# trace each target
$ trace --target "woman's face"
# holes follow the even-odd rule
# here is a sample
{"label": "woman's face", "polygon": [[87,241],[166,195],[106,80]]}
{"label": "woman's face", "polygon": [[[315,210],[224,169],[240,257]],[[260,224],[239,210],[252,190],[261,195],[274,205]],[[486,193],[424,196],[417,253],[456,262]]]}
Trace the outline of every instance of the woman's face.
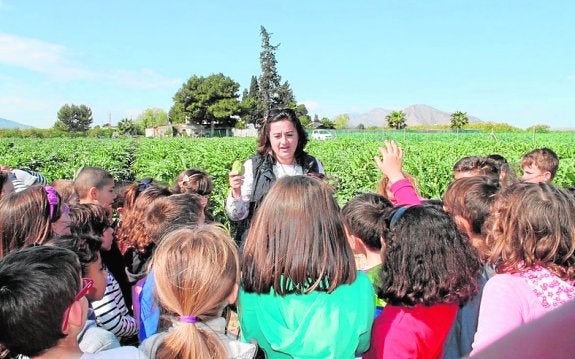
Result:
{"label": "woman's face", "polygon": [[271,148],[277,161],[282,164],[293,164],[295,152],[298,146],[299,138],[296,128],[289,120],[279,120],[281,121],[271,122],[269,130],[269,137]]}

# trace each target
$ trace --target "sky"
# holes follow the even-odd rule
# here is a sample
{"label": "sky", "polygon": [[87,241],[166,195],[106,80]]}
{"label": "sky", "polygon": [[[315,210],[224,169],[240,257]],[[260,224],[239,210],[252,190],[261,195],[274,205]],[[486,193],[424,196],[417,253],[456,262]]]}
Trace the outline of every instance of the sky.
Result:
{"label": "sky", "polygon": [[416,104],[425,104],[446,112],[463,111],[484,121],[503,122],[522,128],[544,123],[554,128],[575,127],[575,0],[418,0],[322,0],[262,1],[112,0],[0,0],[0,117],[39,128],[49,128],[56,122],[58,109],[65,104],[85,104],[92,109],[95,125],[136,117],[148,108],[160,108],[168,112],[173,103],[173,96],[189,77],[222,73],[240,84],[238,95],[249,86],[251,77],[260,74],[259,54],[261,49],[260,25],[271,34],[271,44],[280,44],[276,52],[277,68],[283,81],[289,81],[297,101],[306,105],[310,114],[332,118],[341,113],[364,113],[376,107],[397,110]]}

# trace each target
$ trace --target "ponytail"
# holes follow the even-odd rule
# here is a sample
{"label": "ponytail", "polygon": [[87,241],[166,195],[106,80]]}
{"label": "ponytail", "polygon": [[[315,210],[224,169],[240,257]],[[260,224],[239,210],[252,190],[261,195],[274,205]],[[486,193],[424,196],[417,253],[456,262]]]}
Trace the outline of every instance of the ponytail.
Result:
{"label": "ponytail", "polygon": [[197,323],[186,323],[178,322],[167,334],[163,342],[159,348],[156,357],[163,359],[170,359],[174,358],[183,359],[204,358],[225,359],[229,357],[226,349],[220,342],[216,336],[203,329],[198,328]]}

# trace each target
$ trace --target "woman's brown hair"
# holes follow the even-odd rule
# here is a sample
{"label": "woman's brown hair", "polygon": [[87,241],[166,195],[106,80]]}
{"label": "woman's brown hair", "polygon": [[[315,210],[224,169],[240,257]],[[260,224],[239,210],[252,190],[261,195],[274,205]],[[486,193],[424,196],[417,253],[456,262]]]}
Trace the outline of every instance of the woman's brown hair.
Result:
{"label": "woman's brown hair", "polygon": [[[227,351],[214,334],[197,326],[194,321],[200,322],[219,316],[226,303],[226,299],[231,296],[239,277],[239,261],[236,247],[228,232],[222,226],[206,225],[197,228],[186,227],[175,230],[166,234],[156,249],[152,262],[157,297],[161,306],[171,314],[176,325],[169,331],[158,351],[157,358],[228,358]],[[187,322],[181,318],[188,318]]]}
{"label": "woman's brown hair", "polygon": [[487,244],[491,249],[489,263],[496,265],[497,272],[519,272],[539,265],[548,269],[564,280],[575,280],[575,204],[572,196],[552,185],[541,183],[535,184],[531,183],[519,182],[503,190],[496,200],[492,217],[490,221],[490,231],[487,237]]}
{"label": "woman's brown hair", "polygon": [[282,296],[292,293],[305,294],[315,290],[333,292],[339,285],[352,283],[356,277],[356,269],[353,254],[346,238],[340,210],[332,192],[326,184],[308,176],[287,176],[278,180],[272,187],[257,210],[246,240],[243,252],[241,286],[247,292],[253,292],[261,294],[268,294],[272,288],[276,294]]}

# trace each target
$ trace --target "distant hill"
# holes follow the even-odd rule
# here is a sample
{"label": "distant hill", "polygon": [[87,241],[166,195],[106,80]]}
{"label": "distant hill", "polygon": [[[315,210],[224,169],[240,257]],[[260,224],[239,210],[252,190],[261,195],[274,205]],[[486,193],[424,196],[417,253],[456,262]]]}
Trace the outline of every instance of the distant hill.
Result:
{"label": "distant hill", "polygon": [[[450,119],[451,113],[442,111],[426,105],[420,104],[416,104],[402,109],[406,116],[406,122],[408,126],[446,125],[451,124]],[[352,127],[362,124],[367,127],[370,126],[383,126],[387,125],[386,116],[396,110],[391,110],[380,108],[375,108],[364,114],[350,113],[349,116],[349,126]],[[469,121],[472,123],[483,122],[479,119],[469,114],[468,115]]]}
{"label": "distant hill", "polygon": [[2,118],[0,118],[0,129],[14,129],[18,128],[21,129],[25,129],[32,128],[32,126],[30,126],[22,124],[12,121]]}

